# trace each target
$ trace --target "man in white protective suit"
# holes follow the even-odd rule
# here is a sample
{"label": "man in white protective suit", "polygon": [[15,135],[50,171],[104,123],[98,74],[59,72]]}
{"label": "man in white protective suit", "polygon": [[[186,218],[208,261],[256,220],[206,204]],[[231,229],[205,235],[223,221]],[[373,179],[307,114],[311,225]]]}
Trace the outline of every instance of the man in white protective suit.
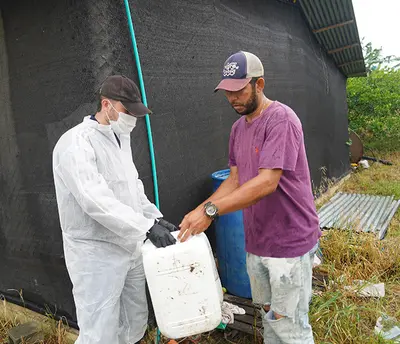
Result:
{"label": "man in white protective suit", "polygon": [[113,75],[106,79],[101,87],[98,112],[94,115],[84,118],[83,122],[66,132],[57,143],[53,153],[53,169],[58,207],[62,231],[66,264],[73,286],[73,294],[77,312],[77,318],[80,331],[76,344],[130,344],[139,343],[145,333],[148,319],[148,309],[145,290],[145,277],[142,261],[141,246],[146,237],[157,247],[163,247],[176,243],[170,232],[176,230],[175,226],[162,219],[162,215],[155,205],[148,200],[132,158],[130,135],[136,124],[137,119],[151,112],[142,102],[139,90],[135,83],[125,76]]}

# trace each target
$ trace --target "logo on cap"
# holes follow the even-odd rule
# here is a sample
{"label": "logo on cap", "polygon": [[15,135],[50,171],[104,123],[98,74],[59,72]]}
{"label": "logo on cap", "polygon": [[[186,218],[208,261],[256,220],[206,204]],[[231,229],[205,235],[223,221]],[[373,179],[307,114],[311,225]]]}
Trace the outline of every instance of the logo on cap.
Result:
{"label": "logo on cap", "polygon": [[223,75],[225,77],[229,76],[233,76],[237,73],[235,72],[241,67],[239,67],[237,62],[230,62],[224,66]]}

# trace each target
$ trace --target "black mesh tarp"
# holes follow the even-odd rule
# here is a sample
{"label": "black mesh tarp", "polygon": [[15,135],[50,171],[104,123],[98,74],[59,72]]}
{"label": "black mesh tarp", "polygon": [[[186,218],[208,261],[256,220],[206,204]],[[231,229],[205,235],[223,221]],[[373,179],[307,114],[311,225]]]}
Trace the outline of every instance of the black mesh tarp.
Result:
{"label": "black mesh tarp", "polygon": [[[154,111],[152,122],[160,188],[161,208],[167,218],[175,222],[207,196],[211,189],[210,173],[227,167],[227,151],[230,128],[237,117],[221,94],[214,94],[213,89],[219,80],[223,63],[230,54],[240,50],[254,52],[264,63],[266,74],[266,95],[289,105],[297,112],[303,123],[310,167],[315,185],[319,185],[322,165],[328,168],[327,177],[339,177],[348,170],[347,129],[345,78],[316,42],[297,6],[274,0],[220,1],[150,0],[130,1],[150,108]],[[51,169],[51,153],[56,141],[65,131],[81,121],[83,116],[94,113],[96,108],[95,92],[107,75],[119,72],[136,79],[136,72],[123,2],[102,0],[54,1],[13,0],[1,2],[0,39],[0,195],[0,291],[23,290],[24,299],[39,305],[46,302],[56,305],[58,314],[64,309],[71,320],[75,318],[70,282],[64,265],[62,244]],[[151,170],[145,126],[143,120],[132,135],[134,158],[148,194],[152,197]]]}

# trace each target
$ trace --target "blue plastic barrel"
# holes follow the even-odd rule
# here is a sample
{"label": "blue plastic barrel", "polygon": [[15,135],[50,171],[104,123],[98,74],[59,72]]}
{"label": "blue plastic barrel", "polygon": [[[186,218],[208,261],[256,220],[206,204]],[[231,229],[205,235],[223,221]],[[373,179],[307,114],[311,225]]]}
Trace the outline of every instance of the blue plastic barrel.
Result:
{"label": "blue plastic barrel", "polygon": [[[250,283],[246,268],[246,259],[244,231],[242,211],[236,212],[221,216],[215,222],[216,233],[217,255],[220,276],[222,284],[230,294],[245,298],[251,298],[251,292]],[[212,174],[214,192],[216,191],[223,181],[229,177],[230,169],[216,172]]]}

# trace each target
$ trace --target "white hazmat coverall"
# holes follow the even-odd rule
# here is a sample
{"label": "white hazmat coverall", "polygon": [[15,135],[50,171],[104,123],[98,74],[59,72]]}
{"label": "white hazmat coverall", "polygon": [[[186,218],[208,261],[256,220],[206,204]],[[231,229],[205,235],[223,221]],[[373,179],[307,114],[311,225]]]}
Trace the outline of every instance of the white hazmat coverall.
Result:
{"label": "white hazmat coverall", "polygon": [[110,126],[102,125],[86,116],[83,122],[65,133],[58,142],[53,153],[53,169],[58,206],[63,238],[64,251],[67,268],[73,285],[73,293],[80,332],[76,344],[117,344],[136,343],[144,336],[148,319],[148,310],[145,289],[145,278],[142,261],[141,248],[147,232],[154,224],[154,219],[162,217],[158,209],[145,196],[143,185],[133,162],[129,134],[119,135],[121,148]]}

